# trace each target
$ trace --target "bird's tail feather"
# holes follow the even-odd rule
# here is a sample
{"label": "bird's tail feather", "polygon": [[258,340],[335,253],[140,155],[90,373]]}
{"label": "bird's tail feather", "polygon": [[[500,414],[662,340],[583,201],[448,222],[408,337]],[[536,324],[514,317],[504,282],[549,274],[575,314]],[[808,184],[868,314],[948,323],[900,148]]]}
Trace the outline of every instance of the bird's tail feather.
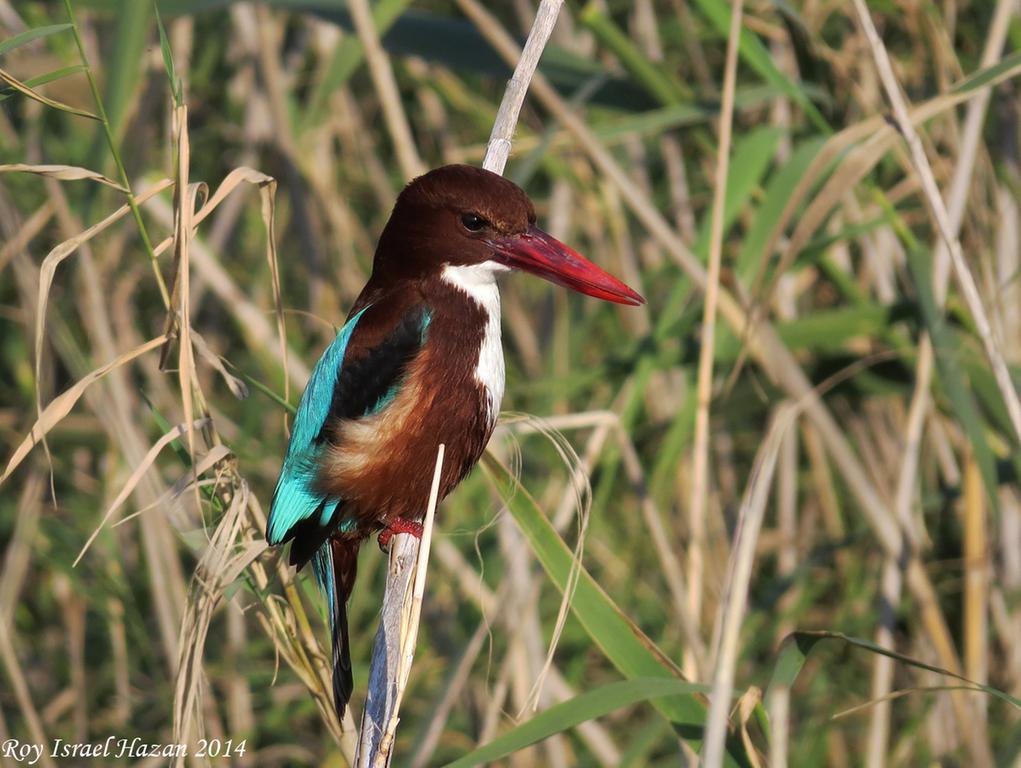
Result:
{"label": "bird's tail feather", "polygon": [[353,691],[353,680],[346,605],[353,588],[356,577],[359,541],[337,537],[327,540],[317,551],[313,558],[313,565],[317,579],[328,601],[332,643],[333,687],[334,700],[338,718],[342,718]]}

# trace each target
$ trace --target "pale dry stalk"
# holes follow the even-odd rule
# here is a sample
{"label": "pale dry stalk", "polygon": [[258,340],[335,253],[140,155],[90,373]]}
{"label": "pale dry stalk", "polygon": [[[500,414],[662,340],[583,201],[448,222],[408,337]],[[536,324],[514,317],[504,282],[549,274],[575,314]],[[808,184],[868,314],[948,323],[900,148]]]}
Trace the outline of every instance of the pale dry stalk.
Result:
{"label": "pale dry stalk", "polygon": [[[781,541],[777,561],[777,569],[782,578],[792,579],[798,564],[797,518],[798,506],[798,451],[797,430],[785,430],[780,446],[776,503],[777,507],[778,529]],[[765,702],[770,719],[771,731],[769,742],[769,757],[771,766],[782,768],[788,764],[790,733],[790,714],[791,694],[789,686],[770,686],[771,696]],[[799,595],[797,590],[789,590],[777,607],[781,614],[789,614]],[[776,636],[780,641],[796,628],[790,619],[783,619],[777,627]]]}
{"label": "pale dry stalk", "polygon": [[974,279],[968,266],[921,141],[913,125],[910,114],[885,47],[872,20],[864,0],[854,0],[854,5],[899,128],[909,148],[913,165],[921,183],[925,197],[945,246],[948,250],[960,290],[971,315],[989,361],[1016,436],[1021,441],[1021,402],[1011,380],[1008,368],[995,338]]}
{"label": "pale dry stalk", "polygon": [[393,143],[402,174],[409,179],[425,172],[425,166],[418,153],[407,117],[404,111],[393,72],[378,35],[367,0],[351,0],[349,7],[356,30],[364,48],[365,59],[377,94],[381,102],[385,121]]}
{"label": "pale dry stalk", "polygon": [[[988,614],[990,575],[988,536],[988,522],[985,493],[979,467],[973,455],[966,458],[963,485],[964,573],[963,638],[964,674],[971,680],[984,684],[988,681],[989,665],[987,652],[989,639]],[[988,698],[977,696],[974,702],[974,709],[980,730],[987,739],[986,727]]]}
{"label": "pale dry stalk", "polygon": [[[693,449],[692,491],[689,509],[688,589],[688,610],[698,625],[702,611],[702,596],[705,590],[704,565],[709,488],[709,414],[712,395],[713,366],[725,207],[736,81],[738,36],[740,32],[743,6],[742,0],[734,0],[731,5],[731,17],[725,66],[714,189],[708,271],[704,299],[702,334],[697,377],[697,405]],[[685,671],[690,674],[697,670],[690,649],[685,656]]]}
{"label": "pale dry stalk", "polygon": [[424,520],[421,541],[406,534],[395,536],[391,546],[384,601],[379,629],[375,639],[371,663],[367,698],[361,726],[356,762],[357,768],[385,768],[392,760],[400,707],[408,682],[416,646],[434,521],[445,448],[445,444],[439,444],[429,500]]}
{"label": "pale dry stalk", "polygon": [[707,768],[716,768],[723,764],[728,723],[739,647],[740,633],[746,608],[754,556],[771,487],[772,479],[784,434],[793,424],[799,409],[795,404],[785,404],[778,409],[754,462],[739,513],[721,611],[719,639],[714,655],[716,660],[708,715],[704,733],[704,744],[701,764]]}
{"label": "pale dry stalk", "polygon": [[[913,530],[912,516],[923,432],[930,402],[930,389],[934,358],[932,341],[926,332],[920,338],[914,388],[909,408],[895,499],[895,516],[916,546],[919,533]],[[991,94],[991,90],[981,90],[968,103],[956,164],[948,193],[948,212],[951,230],[955,235],[959,232],[967,204],[983,123]],[[871,698],[880,702],[871,710],[866,762],[872,768],[878,768],[884,764],[887,751],[891,705],[885,698],[891,689],[894,660],[887,656],[877,656],[874,668]],[[1014,5],[1010,0],[998,0],[980,62],[981,67],[991,66],[1001,55]],[[937,307],[945,304],[948,284],[949,252],[945,242],[941,240],[936,249],[933,273],[933,289]],[[888,557],[882,580],[884,603],[893,607],[899,603],[902,586],[900,558]],[[875,639],[880,646],[892,648],[892,627],[881,626]]]}
{"label": "pale dry stalk", "polygon": [[[965,136],[964,155],[953,180],[954,209],[951,213],[944,203],[920,138],[916,132],[886,49],[863,0],[855,0],[854,6],[899,129],[909,149],[912,162],[944,246],[938,251],[934,274],[937,301],[942,304],[947,293],[945,254],[949,254],[959,288],[972,317],[990,363],[1016,435],[1021,439],[1021,404],[983,306],[981,297],[964,257],[957,234],[964,210],[977,138],[985,103],[977,100],[970,113]],[[975,731],[969,715],[975,710],[958,692],[952,698],[961,727],[972,754],[980,763],[991,764],[988,741]],[[931,376],[932,341],[926,336],[920,346],[920,369]],[[912,411],[924,409],[928,382],[919,382],[912,404]],[[995,58],[1003,43],[993,34],[987,45],[983,59]],[[908,495],[906,472],[901,474],[898,500],[903,504]],[[1000,8],[994,21],[994,31],[1002,34],[1005,11]],[[915,418],[915,432],[921,431],[920,414],[912,413]],[[891,591],[900,591],[891,583]]]}
{"label": "pale dry stalk", "polygon": [[498,174],[502,174],[509,156],[513,136],[523,102],[543,51],[555,25],[563,0],[542,0],[528,38],[515,67],[512,77],[508,82],[492,129],[483,164],[484,168]]}

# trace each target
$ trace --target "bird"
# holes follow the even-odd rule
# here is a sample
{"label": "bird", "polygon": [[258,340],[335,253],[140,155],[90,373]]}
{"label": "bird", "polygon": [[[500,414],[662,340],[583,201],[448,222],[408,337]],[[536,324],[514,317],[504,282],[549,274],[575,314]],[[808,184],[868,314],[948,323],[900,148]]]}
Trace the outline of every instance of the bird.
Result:
{"label": "bird", "polygon": [[289,562],[299,570],[310,562],[327,605],[332,647],[332,684],[335,709],[341,719],[354,690],[346,606],[355,583],[359,546],[376,533],[382,548],[396,532],[420,536],[439,444],[446,444],[439,485],[439,499],[446,497],[478,462],[497,423],[505,382],[497,275],[519,269],[590,296],[625,305],[643,305],[643,296],[536,226],[535,208],[523,189],[498,174],[468,165],[445,165],[413,179],[400,193],[379,239],[370,276],[339,332],[316,363],[300,400],[267,519],[266,537],[270,546],[290,542]]}

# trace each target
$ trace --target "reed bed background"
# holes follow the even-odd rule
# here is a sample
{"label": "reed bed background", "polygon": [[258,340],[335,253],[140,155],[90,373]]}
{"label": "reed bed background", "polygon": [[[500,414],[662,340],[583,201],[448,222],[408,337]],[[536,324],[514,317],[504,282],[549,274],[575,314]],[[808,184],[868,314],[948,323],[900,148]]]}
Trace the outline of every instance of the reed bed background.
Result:
{"label": "reed bed background", "polygon": [[[507,390],[506,415],[484,463],[439,510],[418,649],[397,735],[397,765],[675,765],[701,751],[707,765],[1021,765],[1021,408],[1021,246],[1018,239],[1021,29],[1017,3],[752,3],[596,0],[564,6],[524,108],[506,175],[530,191],[546,228],[645,293],[646,308],[616,309],[519,276],[503,282]],[[245,752],[210,762],[241,765],[345,764],[353,752],[354,720],[337,723],[330,702],[322,606],[309,577],[295,577],[262,541],[262,524],[286,442],[288,410],[367,276],[376,238],[404,181],[448,161],[480,164],[506,80],[536,11],[533,3],[300,0],[162,0],[150,2],[0,0],[0,440],[5,468],[0,491],[0,740],[99,742],[111,735],[154,742],[245,741]],[[365,546],[351,616],[358,714],[381,595],[385,557]],[[158,765],[165,757],[110,760],[110,764]]]}

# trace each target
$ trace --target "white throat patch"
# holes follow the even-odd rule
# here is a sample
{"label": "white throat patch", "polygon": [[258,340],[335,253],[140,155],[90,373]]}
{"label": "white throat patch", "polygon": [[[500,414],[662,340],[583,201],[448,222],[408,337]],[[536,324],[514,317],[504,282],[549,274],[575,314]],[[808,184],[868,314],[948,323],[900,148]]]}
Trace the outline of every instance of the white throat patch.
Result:
{"label": "white throat patch", "polygon": [[501,338],[500,298],[495,278],[497,272],[509,270],[504,266],[490,260],[477,265],[445,267],[441,275],[442,279],[449,284],[456,287],[475,300],[486,316],[484,333],[475,372],[475,379],[483,385],[488,395],[489,417],[491,423],[495,423],[501,405],[505,381],[505,370]]}

